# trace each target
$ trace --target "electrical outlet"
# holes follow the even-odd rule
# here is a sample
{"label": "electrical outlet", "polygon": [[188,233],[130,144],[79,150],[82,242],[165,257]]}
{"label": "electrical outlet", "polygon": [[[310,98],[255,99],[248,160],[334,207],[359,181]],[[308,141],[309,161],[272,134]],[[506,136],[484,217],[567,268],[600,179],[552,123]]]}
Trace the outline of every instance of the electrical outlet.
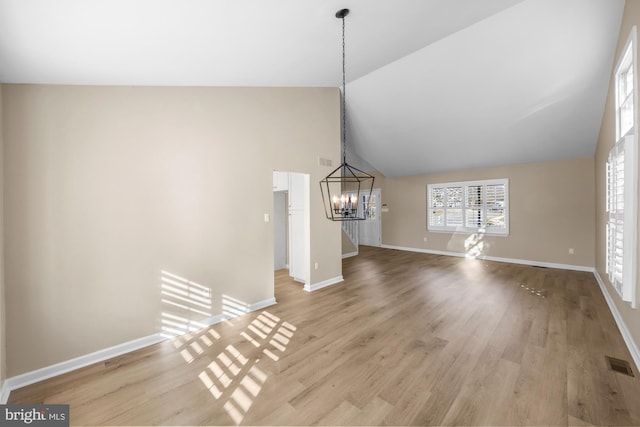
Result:
{"label": "electrical outlet", "polygon": [[423,240],[425,241],[423,242],[427,242],[427,237],[425,236]]}
{"label": "electrical outlet", "polygon": [[568,253],[570,254],[574,254],[574,248],[569,248]]}

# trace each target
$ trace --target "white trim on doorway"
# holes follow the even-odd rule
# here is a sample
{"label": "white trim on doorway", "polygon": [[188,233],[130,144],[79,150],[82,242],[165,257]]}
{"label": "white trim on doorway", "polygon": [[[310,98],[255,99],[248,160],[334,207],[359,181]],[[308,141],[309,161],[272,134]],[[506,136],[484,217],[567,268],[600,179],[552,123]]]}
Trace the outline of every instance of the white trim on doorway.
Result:
{"label": "white trim on doorway", "polygon": [[312,292],[321,289],[344,281],[344,279],[342,275],[336,277],[325,280],[314,284],[308,285],[305,284],[304,289],[304,290],[308,292]]}

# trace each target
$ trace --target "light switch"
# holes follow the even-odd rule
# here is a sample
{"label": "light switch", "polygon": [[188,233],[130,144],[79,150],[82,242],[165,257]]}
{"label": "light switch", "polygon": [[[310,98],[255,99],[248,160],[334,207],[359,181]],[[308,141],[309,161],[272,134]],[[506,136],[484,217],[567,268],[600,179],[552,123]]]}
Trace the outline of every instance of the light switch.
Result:
{"label": "light switch", "polygon": [[265,213],[264,216],[264,222],[268,222],[270,221],[270,217],[269,213]]}

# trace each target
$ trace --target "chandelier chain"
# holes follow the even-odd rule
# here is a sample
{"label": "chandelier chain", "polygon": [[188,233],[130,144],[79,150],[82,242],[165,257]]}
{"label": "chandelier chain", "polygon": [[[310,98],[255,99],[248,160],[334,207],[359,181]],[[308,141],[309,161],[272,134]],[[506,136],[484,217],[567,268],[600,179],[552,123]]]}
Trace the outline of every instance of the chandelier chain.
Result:
{"label": "chandelier chain", "polygon": [[346,156],[347,130],[346,125],[346,43],[345,18],[349,13],[349,9],[341,9],[336,12],[335,17],[342,19],[342,73],[341,104],[341,121],[342,163],[320,182],[321,193],[327,219],[334,221],[352,221],[365,220],[368,216],[369,209],[366,204],[372,194],[375,177],[347,163]]}
{"label": "chandelier chain", "polygon": [[346,163],[346,97],[346,66],[345,43],[345,17],[343,14],[342,19],[342,123],[343,163]]}

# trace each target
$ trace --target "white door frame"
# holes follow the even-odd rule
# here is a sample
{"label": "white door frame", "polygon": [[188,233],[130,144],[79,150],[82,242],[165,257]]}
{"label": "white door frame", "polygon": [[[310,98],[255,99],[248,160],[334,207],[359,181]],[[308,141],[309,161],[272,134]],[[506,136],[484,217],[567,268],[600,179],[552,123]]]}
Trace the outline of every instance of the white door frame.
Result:
{"label": "white door frame", "polygon": [[369,242],[363,243],[363,235],[366,233],[363,233],[365,227],[370,224],[366,224],[368,220],[360,221],[359,224],[359,243],[360,245],[381,247],[382,241],[382,235],[381,220],[382,222],[381,213],[381,205],[382,207],[381,198],[381,188],[373,188],[371,194],[376,196],[376,213],[378,228],[377,232],[378,238],[377,244],[372,245],[368,245]]}
{"label": "white door frame", "polygon": [[[310,174],[290,172],[286,172],[289,176],[289,184],[287,189],[289,202],[288,207],[288,262],[291,276],[297,281],[307,285],[311,284],[310,277],[311,272],[310,239]],[[301,244],[302,248],[302,259],[300,262],[300,271],[296,271],[295,278],[291,273],[291,269],[296,267],[292,265],[296,257],[291,255],[291,248]],[[302,224],[300,228],[301,235],[297,235],[296,230],[292,229],[292,215],[301,215]],[[292,198],[292,191],[302,190],[302,196],[298,198]],[[292,239],[296,238],[301,239],[292,243]],[[291,206],[293,202],[296,206]],[[297,221],[295,225],[300,225]],[[295,181],[297,179],[302,181]]]}

